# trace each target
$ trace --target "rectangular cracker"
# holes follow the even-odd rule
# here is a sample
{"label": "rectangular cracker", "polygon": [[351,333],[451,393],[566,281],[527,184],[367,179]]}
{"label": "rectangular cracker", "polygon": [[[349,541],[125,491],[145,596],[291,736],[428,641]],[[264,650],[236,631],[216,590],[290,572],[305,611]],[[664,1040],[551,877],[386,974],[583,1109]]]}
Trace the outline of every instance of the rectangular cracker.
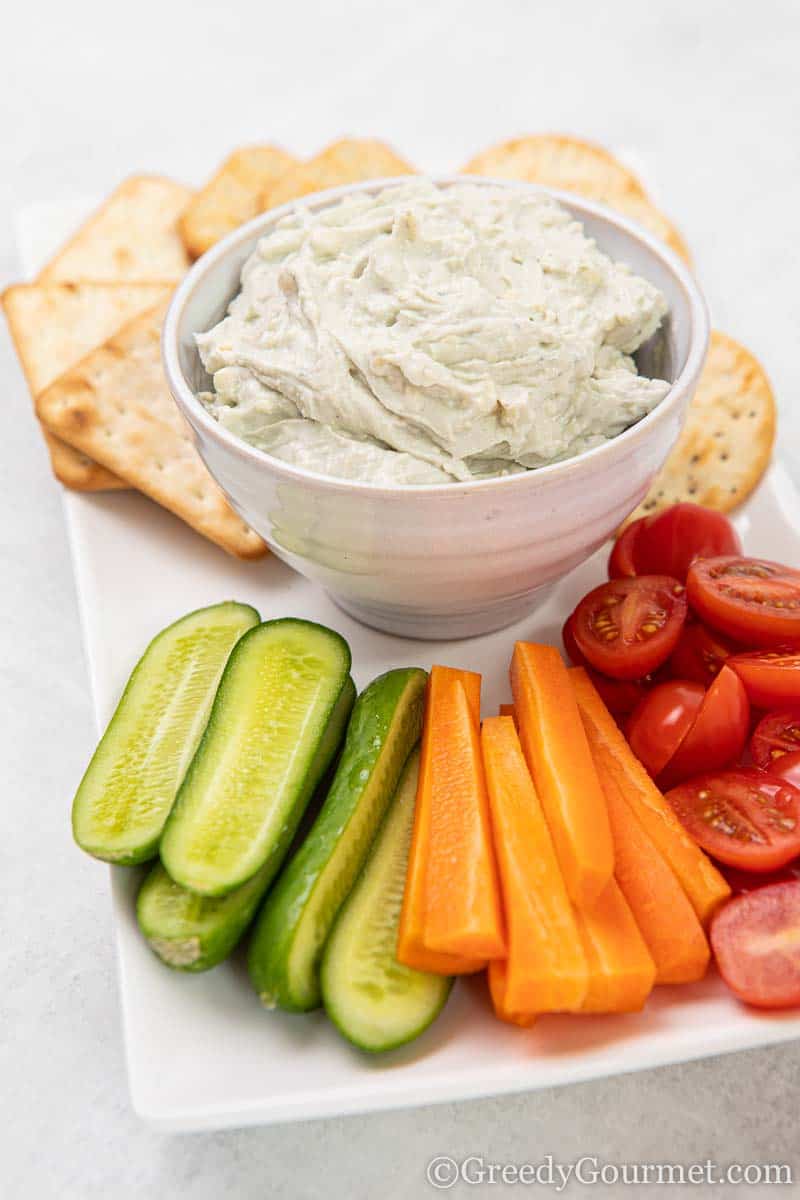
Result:
{"label": "rectangular cracker", "polygon": [[344,139],[330,145],[313,158],[286,171],[272,186],[265,189],[261,199],[261,209],[269,209],[311,193],[357,181],[415,173],[415,169],[384,143],[374,139]]}
{"label": "rectangular cracker", "polygon": [[[19,284],[10,286],[2,295],[2,303],[13,342],[33,398],[122,325],[169,294],[170,288],[160,284]],[[105,468],[73,449],[43,428],[54,474],[65,485],[80,491],[117,490],[129,486]]]}
{"label": "rectangular cracker", "polygon": [[261,210],[260,198],[287,170],[297,164],[297,160],[279,148],[265,145],[240,148],[230,155],[211,179],[189,202],[179,220],[179,229],[189,255],[196,259],[229,232],[256,216]]}
{"label": "rectangular cracker", "polygon": [[137,175],[125,180],[43,269],[37,279],[41,283],[90,281],[99,282],[154,282],[177,283],[188,268],[189,260],[178,229],[178,218],[193,194],[189,189],[171,180],[157,176]]}
{"label": "rectangular cracker", "polygon": [[168,390],[161,363],[160,332],[168,302],[162,302],[124,326],[36,397],[39,418],[57,435],[127,481],[231,554],[247,560],[266,554],[266,545],[235,513],[201,461],[184,422]]}

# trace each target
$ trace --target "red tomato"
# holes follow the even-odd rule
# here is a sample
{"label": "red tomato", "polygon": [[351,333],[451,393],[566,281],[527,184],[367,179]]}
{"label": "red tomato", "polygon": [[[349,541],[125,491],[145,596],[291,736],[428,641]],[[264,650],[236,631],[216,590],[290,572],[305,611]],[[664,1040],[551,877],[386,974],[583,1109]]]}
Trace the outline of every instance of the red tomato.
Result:
{"label": "red tomato", "polygon": [[769,768],[769,774],[785,781],[800,790],[800,750],[784,754],[775,760]]}
{"label": "red tomato", "polygon": [[575,619],[574,611],[567,619],[562,628],[562,640],[566,654],[570,661],[577,666],[587,666],[587,660],[580,650],[575,639],[574,627]]}
{"label": "red tomato", "polygon": [[660,776],[658,782],[663,791],[699,773],[718,770],[737,761],[745,748],[749,730],[750,708],[745,690],[737,675],[724,665],[706,693],[693,723]]}
{"label": "red tomato", "polygon": [[754,730],[750,745],[750,752],[755,765],[763,770],[769,768],[773,762],[794,751],[800,751],[800,709],[772,712],[763,717]]}
{"label": "red tomato", "polygon": [[718,673],[726,659],[737,650],[734,643],[697,621],[691,621],[687,619],[676,647],[669,661],[670,672],[674,678],[692,680],[708,686]]}
{"label": "red tomato", "polygon": [[751,558],[726,556],[695,561],[689,570],[687,584],[689,602],[696,613],[713,628],[747,645],[770,648],[800,645],[800,572],[770,561]]}
{"label": "red tomato", "polygon": [[785,866],[774,872],[759,874],[720,864],[721,871],[735,895],[751,892],[757,889],[776,883],[800,879],[800,859],[796,859]]}
{"label": "red tomato", "polygon": [[717,913],[711,926],[710,939],[721,976],[733,992],[743,1001],[755,1006],[772,1009],[800,1006],[800,880],[774,884],[734,898]]}
{"label": "red tomato", "polygon": [[610,579],[632,577],[638,573],[637,568],[636,549],[641,532],[649,525],[653,518],[643,517],[631,523],[619,536],[616,540],[609,559],[608,572]]}
{"label": "red tomato", "polygon": [[768,872],[782,867],[800,853],[800,791],[784,782],[760,771],[742,769],[699,776],[669,791],[667,798],[676,814],[695,841],[712,856],[730,865],[755,872]]}
{"label": "red tomato", "polygon": [[586,668],[591,680],[606,706],[613,715],[618,718],[626,717],[631,713],[646,694],[650,681],[648,676],[642,680],[633,680],[627,681],[610,679],[591,669]]}
{"label": "red tomato", "polygon": [[666,767],[691,728],[705,698],[705,691],[702,685],[688,681],[671,681],[657,685],[649,691],[634,710],[627,725],[626,736],[633,752],[653,777],[657,776]]}
{"label": "red tomato", "polygon": [[694,559],[741,554],[741,542],[732,524],[723,514],[691,503],[678,503],[652,518],[646,528],[641,530],[635,541],[635,561],[638,574],[663,574],[685,581],[689,567]]}
{"label": "red tomato", "polygon": [[734,655],[728,662],[742,680],[754,706],[768,709],[783,706],[800,705],[800,651],[758,651]]}
{"label": "red tomato", "polygon": [[594,668],[615,679],[631,680],[640,678],[656,669],[668,658],[678,641],[687,611],[685,590],[676,580],[664,576],[645,576],[636,578],[614,579],[591,591],[580,603],[574,613],[573,633],[577,647]]}

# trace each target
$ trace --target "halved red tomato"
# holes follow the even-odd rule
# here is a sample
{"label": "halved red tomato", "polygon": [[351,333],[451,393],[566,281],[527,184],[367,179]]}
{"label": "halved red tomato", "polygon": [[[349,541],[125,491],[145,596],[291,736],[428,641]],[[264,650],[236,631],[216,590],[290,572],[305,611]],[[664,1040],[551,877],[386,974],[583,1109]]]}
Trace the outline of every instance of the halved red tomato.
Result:
{"label": "halved red tomato", "polygon": [[742,549],[739,537],[729,519],[721,513],[688,502],[673,505],[651,519],[645,528],[641,529],[636,537],[633,556],[637,574],[663,574],[685,581],[690,564],[698,557],[708,558],[723,555],[740,555]]}
{"label": "halved red tomato", "polygon": [[647,693],[634,710],[626,726],[626,736],[633,752],[653,777],[658,776],[668,764],[691,728],[707,694],[701,684],[676,680],[656,685]]}
{"label": "halved red tomato", "polygon": [[741,769],[699,776],[668,791],[667,798],[679,819],[697,843],[712,856],[730,865],[755,872],[775,871],[800,854],[800,791],[789,784],[760,771]]}
{"label": "halved red tomato", "polygon": [[750,707],[744,687],[736,674],[724,665],[706,693],[690,728],[659,776],[658,782],[662,790],[668,789],[698,773],[718,770],[737,761],[745,748],[749,729]]}
{"label": "halved red tomato", "polygon": [[675,580],[665,576],[644,576],[635,578],[614,579],[592,590],[576,607],[572,629],[577,648],[595,669],[615,679],[633,680],[652,672],[668,658],[677,643],[687,612],[685,589]]}
{"label": "halved red tomato", "polygon": [[720,863],[721,872],[731,888],[734,895],[751,892],[757,889],[776,883],[800,879],[800,859],[794,859],[783,867],[773,872],[756,874]]}
{"label": "halved red tomato", "polygon": [[742,680],[752,703],[757,707],[767,709],[781,706],[800,705],[800,652],[792,650],[775,650],[740,653],[730,657],[729,664]]}
{"label": "halved red tomato", "polygon": [[794,751],[786,754],[775,760],[769,768],[769,774],[790,784],[800,790],[800,751]]}
{"label": "halved red tomato", "polygon": [[566,654],[570,661],[576,666],[587,666],[587,661],[577,644],[574,631],[575,613],[573,612],[567,619],[562,628],[562,640]]}
{"label": "halved red tomato", "polygon": [[754,730],[750,744],[750,752],[755,765],[762,769],[767,769],[777,760],[795,751],[800,751],[800,709],[771,712],[762,718]]}
{"label": "halved red tomato", "polygon": [[713,628],[746,645],[768,648],[779,648],[783,646],[800,646],[800,571],[766,560],[742,557],[725,556],[697,560],[690,567],[687,579],[688,600],[696,613]]}
{"label": "halved red tomato", "polygon": [[615,541],[608,563],[608,574],[611,579],[617,578],[632,577],[638,573],[637,564],[636,549],[640,535],[654,518],[644,517],[638,519],[627,526]]}
{"label": "halved red tomato", "polygon": [[763,887],[729,901],[716,915],[710,928],[710,940],[721,976],[729,987],[742,1001],[755,1006],[772,1009],[800,1006],[800,881],[786,881]]}
{"label": "halved red tomato", "polygon": [[670,672],[674,678],[692,680],[708,686],[718,673],[729,656],[735,653],[737,648],[731,640],[709,628],[701,622],[687,618],[678,643],[670,658],[668,665]]}

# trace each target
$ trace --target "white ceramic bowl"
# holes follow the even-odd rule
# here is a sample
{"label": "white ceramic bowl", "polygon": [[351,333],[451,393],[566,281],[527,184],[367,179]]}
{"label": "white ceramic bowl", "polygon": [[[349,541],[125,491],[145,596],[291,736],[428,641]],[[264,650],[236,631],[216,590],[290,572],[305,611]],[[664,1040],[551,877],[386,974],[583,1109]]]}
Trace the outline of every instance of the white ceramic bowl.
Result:
{"label": "white ceramic bowl", "polygon": [[[670,313],[653,347],[643,348],[645,372],[672,381],[670,392],[652,413],[611,441],[567,461],[517,475],[462,484],[386,487],[335,479],[290,466],[245,443],[217,423],[195,397],[208,383],[193,337],[218,323],[239,288],[240,269],[260,238],[292,205],[272,210],[241,227],[200,258],[175,292],[163,329],[163,357],[171,392],[193,431],[199,453],[237,511],[287,563],[326,589],[344,610],[369,625],[400,635],[436,639],[465,637],[492,631],[523,617],[537,602],[537,594],[593,553],[642,499],[676,440],[706,354],[709,322],[704,300],[684,262],[629,220],[599,205],[562,192],[538,188],[551,194],[578,218],[606,252],[658,286],[668,299]],[[382,180],[330,190],[303,201],[316,211],[355,191],[375,192],[393,181]],[[480,184],[533,189],[535,185],[475,178]],[[465,181],[465,176],[434,178],[442,187]]]}

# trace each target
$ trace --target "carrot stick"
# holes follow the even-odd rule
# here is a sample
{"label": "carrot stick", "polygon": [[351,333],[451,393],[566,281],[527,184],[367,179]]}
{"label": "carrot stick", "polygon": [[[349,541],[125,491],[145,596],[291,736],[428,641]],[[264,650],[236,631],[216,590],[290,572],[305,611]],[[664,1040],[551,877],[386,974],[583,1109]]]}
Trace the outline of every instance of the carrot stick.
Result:
{"label": "carrot stick", "polygon": [[397,958],[403,964],[417,970],[444,975],[468,974],[479,970],[486,964],[483,959],[437,953],[427,948],[423,940],[426,903],[425,886],[430,838],[430,798],[431,725],[429,715],[446,684],[455,680],[461,681],[475,721],[479,723],[481,675],[436,665],[431,670],[427,687],[426,714],[423,730],[419,779],[405,890],[398,935]]}
{"label": "carrot stick", "polygon": [[581,1011],[587,1013],[629,1012],[641,1010],[654,984],[656,967],[630,909],[616,881],[612,879],[592,908],[577,911],[578,925],[582,936],[589,969],[588,989]]}
{"label": "carrot stick", "polygon": [[496,1010],[503,1018],[553,1011],[579,1011],[588,985],[587,965],[572,905],[569,899],[542,808],[525,761],[513,720],[504,716],[484,720],[481,740],[490,804],[492,826],[506,920],[508,956],[502,969],[493,962],[489,964],[489,979]]}
{"label": "carrot stick", "polygon": [[488,966],[487,975],[490,994],[495,1015],[505,1022],[525,1028],[532,1026],[536,1020],[536,1014],[528,1012],[515,1012],[508,1008],[506,1000],[507,960],[501,959],[494,959],[489,962]]}
{"label": "carrot stick", "polygon": [[504,703],[499,705],[499,716],[511,717],[511,718],[515,719],[515,709],[513,703]]}
{"label": "carrot stick", "polygon": [[479,728],[462,682],[452,679],[432,694],[428,713],[430,756],[427,781],[430,789],[430,822],[423,933],[423,944],[430,950],[472,958],[488,959],[505,956],[503,922],[484,771],[480,749]]}
{"label": "carrot stick", "polygon": [[615,850],[615,878],[629,906],[656,965],[656,984],[675,984],[695,981],[704,977],[710,957],[710,949],[701,924],[677,878],[628,805],[616,779],[606,772],[601,778],[606,796]]}
{"label": "carrot stick", "polygon": [[613,875],[613,846],[604,796],[566,669],[555,647],[517,642],[511,664],[511,681],[522,747],[547,819],[568,893],[578,907],[589,907],[605,889]]}
{"label": "carrot stick", "polygon": [[628,804],[653,843],[666,860],[680,883],[702,925],[706,927],[717,908],[730,894],[730,888],[720,873],[686,831],[635,755],[582,667],[572,668],[569,676],[599,772],[614,779]]}

